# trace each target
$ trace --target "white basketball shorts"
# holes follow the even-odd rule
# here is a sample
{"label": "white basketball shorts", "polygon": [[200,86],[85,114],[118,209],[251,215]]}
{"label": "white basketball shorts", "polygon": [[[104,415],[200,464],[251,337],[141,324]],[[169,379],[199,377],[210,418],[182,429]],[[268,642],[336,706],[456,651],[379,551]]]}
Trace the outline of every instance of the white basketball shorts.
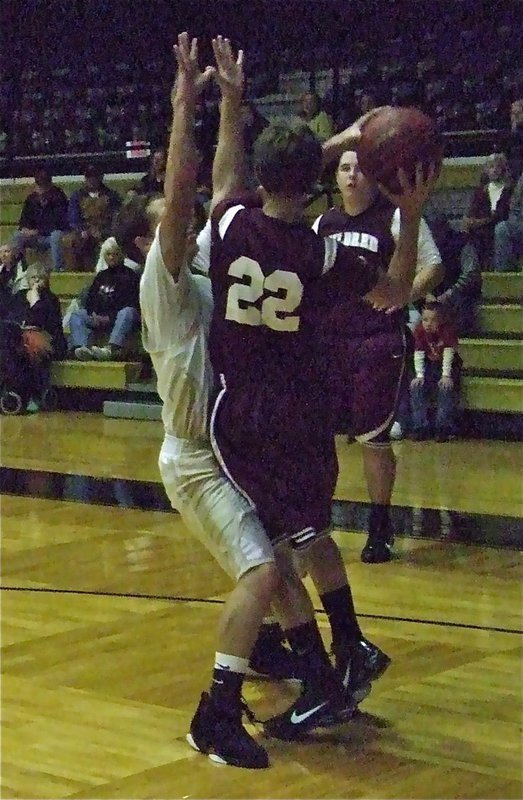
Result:
{"label": "white basketball shorts", "polygon": [[178,511],[189,529],[214,557],[229,576],[237,580],[249,570],[262,564],[275,562],[273,548],[255,511],[222,474],[211,448],[210,444],[183,439],[166,434],[160,451],[159,466],[161,477],[167,494],[173,508]]}

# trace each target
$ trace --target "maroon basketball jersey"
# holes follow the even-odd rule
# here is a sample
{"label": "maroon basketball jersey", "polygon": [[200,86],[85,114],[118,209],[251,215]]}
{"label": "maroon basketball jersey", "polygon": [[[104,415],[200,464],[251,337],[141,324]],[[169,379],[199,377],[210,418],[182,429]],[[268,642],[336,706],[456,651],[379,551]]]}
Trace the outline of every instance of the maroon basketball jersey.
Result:
{"label": "maroon basketball jersey", "polygon": [[[348,271],[344,274],[339,270],[329,274],[322,283],[321,306],[322,310],[321,329],[325,337],[357,337],[395,330],[403,326],[405,320],[403,310],[391,315],[375,310],[369,304],[357,298],[348,289],[351,277]],[[317,227],[320,236],[333,238],[350,249],[358,247],[358,252],[369,251],[377,257],[383,271],[387,271],[395,249],[395,243],[390,229],[394,208],[388,201],[379,197],[366,211],[351,217],[340,208],[332,208],[320,217]]]}
{"label": "maroon basketball jersey", "polygon": [[316,310],[310,299],[313,287],[322,282],[329,271],[340,269],[351,274],[350,291],[362,296],[377,283],[376,266],[359,253],[341,247],[333,240],[321,238],[304,224],[293,224],[267,216],[262,211],[237,203],[217,208],[213,214],[210,268],[214,303],[209,339],[211,362],[220,387],[211,415],[210,433],[213,449],[225,473],[254,506],[273,543],[290,540],[296,548],[309,544],[330,525],[330,507],[337,476],[337,462],[331,423],[331,406],[323,397],[314,349]]}
{"label": "maroon basketball jersey", "polygon": [[230,389],[238,382],[243,387],[247,381],[265,385],[270,384],[281,391],[294,381],[308,379],[305,374],[312,357],[311,343],[315,333],[316,309],[310,298],[316,297],[315,287],[327,280],[327,273],[339,273],[344,276],[344,293],[353,300],[367,293],[377,282],[378,268],[374,254],[361,249],[340,248],[336,241],[318,236],[303,223],[291,223],[268,216],[260,209],[229,203],[213,213],[210,273],[213,288],[214,310],[209,337],[211,361],[216,375],[223,374]]}

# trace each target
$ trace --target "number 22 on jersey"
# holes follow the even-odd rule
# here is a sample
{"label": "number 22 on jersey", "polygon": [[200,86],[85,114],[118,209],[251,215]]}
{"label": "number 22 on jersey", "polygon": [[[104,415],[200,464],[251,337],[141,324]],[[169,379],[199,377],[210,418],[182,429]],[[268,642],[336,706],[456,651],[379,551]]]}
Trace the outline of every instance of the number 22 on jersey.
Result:
{"label": "number 22 on jersey", "polygon": [[[258,262],[246,256],[242,256],[230,264],[228,272],[230,276],[247,281],[240,283],[233,283],[227,294],[226,319],[250,326],[264,325],[276,331],[289,332],[297,332],[300,324],[300,315],[292,313],[300,306],[303,294],[303,285],[298,275],[290,271],[276,270],[266,277]],[[259,309],[255,304],[263,297]]]}

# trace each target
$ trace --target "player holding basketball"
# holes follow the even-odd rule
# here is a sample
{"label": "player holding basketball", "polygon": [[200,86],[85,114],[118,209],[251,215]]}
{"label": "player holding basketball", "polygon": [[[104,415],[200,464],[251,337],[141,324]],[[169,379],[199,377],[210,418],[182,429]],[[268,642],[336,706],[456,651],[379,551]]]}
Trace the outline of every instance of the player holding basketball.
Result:
{"label": "player holding basketball", "polygon": [[[318,557],[322,535],[329,531],[331,501],[338,472],[329,414],[314,359],[315,330],[323,282],[327,273],[341,276],[349,293],[381,308],[405,305],[410,295],[414,270],[419,219],[414,221],[402,243],[404,258],[392,260],[386,273],[380,271],[377,257],[366,248],[348,250],[331,239],[320,240],[303,222],[303,200],[320,173],[322,158],[321,145],[305,125],[281,124],[269,126],[256,142],[254,152],[255,169],[265,195],[263,209],[252,208],[237,199],[241,188],[242,138],[239,123],[242,80],[241,67],[229,59],[230,81],[221,81],[222,94],[219,136],[213,170],[211,276],[215,304],[210,332],[211,361],[220,382],[211,419],[211,435],[214,449],[223,469],[256,510],[278,551],[281,545],[300,551],[313,545]],[[301,695],[290,709],[266,723],[266,732],[282,738],[291,738],[294,719],[304,720],[305,727],[316,727],[328,716],[338,691],[329,664],[316,643],[317,632],[311,624],[298,630],[286,629],[288,639],[298,652],[305,653],[316,674],[309,674]],[[403,176],[402,187],[408,193],[421,193],[421,178],[412,188]]]}
{"label": "player holding basketball", "polygon": [[[305,672],[314,665],[314,653],[324,661],[324,670],[337,682],[314,621],[313,609],[303,584],[281,555],[276,566],[273,548],[252,508],[221,473],[209,445],[207,405],[211,372],[207,351],[207,336],[212,304],[209,280],[193,274],[187,269],[194,243],[188,230],[195,193],[194,179],[197,163],[192,132],[195,98],[211,72],[198,70],[196,41],[189,47],[186,33],[179,38],[176,51],[179,68],[178,84],[173,97],[173,118],[165,187],[165,205],[159,210],[157,201],[148,205],[148,214],[160,210],[160,222],[155,234],[153,224],[140,209],[123,208],[116,234],[127,252],[135,246],[142,254],[148,253],[141,285],[141,300],[144,345],[150,353],[158,376],[158,390],[164,403],[162,412],[166,433],[160,456],[160,471],[169,498],[190,527],[228,573],[238,581],[222,612],[211,692],[203,694],[191,727],[189,743],[215,760],[244,767],[267,767],[267,753],[242,727],[241,685],[254,639],[269,602],[279,602],[287,624],[299,640],[312,631],[317,638],[310,661],[304,664]],[[296,736],[316,724],[321,710],[326,714],[354,707],[340,685],[338,695],[290,715],[288,735]],[[221,82],[236,68],[228,47],[221,40],[215,45]],[[288,573],[282,582],[281,567]]]}
{"label": "player holding basketball", "polygon": [[[325,368],[326,387],[335,404],[335,424],[337,433],[350,431],[363,446],[363,463],[371,505],[368,527],[368,540],[361,554],[363,562],[376,563],[390,560],[393,540],[390,506],[396,471],[396,461],[389,437],[406,364],[406,328],[404,311],[398,306],[385,312],[355,298],[345,287],[345,282],[334,276],[327,276],[318,348],[319,357]],[[415,226],[419,231],[417,238],[417,253],[406,253],[415,260],[416,272],[409,299],[410,303],[418,300],[439,283],[442,277],[441,257],[427,225],[421,218],[422,208],[434,185],[433,170],[426,180],[419,180],[419,191],[405,191],[399,196],[381,194],[377,184],[368,179],[359,169],[356,151],[344,152],[339,160],[336,176],[344,208],[332,208],[315,221],[313,228],[319,234],[353,247],[369,249],[378,256],[384,269],[394,260],[405,258],[401,240],[402,230]]]}

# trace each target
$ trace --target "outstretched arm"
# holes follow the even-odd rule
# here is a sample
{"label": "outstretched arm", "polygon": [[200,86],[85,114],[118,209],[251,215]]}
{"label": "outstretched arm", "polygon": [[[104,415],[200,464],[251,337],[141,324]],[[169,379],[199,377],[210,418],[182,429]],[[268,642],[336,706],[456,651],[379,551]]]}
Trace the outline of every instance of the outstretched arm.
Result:
{"label": "outstretched arm", "polygon": [[213,41],[213,47],[216,63],[215,78],[221,90],[220,119],[217,145],[212,172],[213,188],[212,209],[221,201],[244,190],[244,152],[243,129],[240,111],[242,101],[244,81],[243,64],[243,50],[239,51],[235,60],[229,40],[218,35]]}
{"label": "outstretched arm", "polygon": [[187,230],[192,218],[196,191],[196,186],[199,158],[194,138],[194,118],[197,98],[214,71],[210,66],[201,72],[198,65],[198,48],[196,39],[189,40],[188,34],[184,32],[178,36],[178,43],[173,46],[178,68],[176,82],[171,95],[173,114],[164,185],[165,207],[160,223],[159,237],[162,256],[167,269],[176,280],[185,259]]}

